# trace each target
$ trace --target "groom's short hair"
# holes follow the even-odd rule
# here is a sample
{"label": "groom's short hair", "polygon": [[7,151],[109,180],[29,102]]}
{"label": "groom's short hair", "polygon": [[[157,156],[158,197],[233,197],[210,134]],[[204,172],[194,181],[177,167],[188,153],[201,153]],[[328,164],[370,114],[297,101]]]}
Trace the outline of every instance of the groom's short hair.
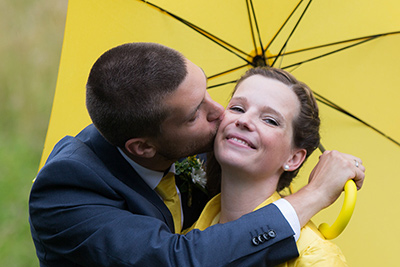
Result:
{"label": "groom's short hair", "polygon": [[185,57],[177,51],[162,45],[154,43],[128,43],[113,48],[103,54],[94,64],[90,72],[86,88],[86,103],[88,111],[94,125],[109,142],[120,147],[124,147],[126,140],[137,137],[156,137],[160,132],[160,126],[168,113],[168,108],[163,105],[163,100],[165,96],[175,91],[187,75],[186,62]]}

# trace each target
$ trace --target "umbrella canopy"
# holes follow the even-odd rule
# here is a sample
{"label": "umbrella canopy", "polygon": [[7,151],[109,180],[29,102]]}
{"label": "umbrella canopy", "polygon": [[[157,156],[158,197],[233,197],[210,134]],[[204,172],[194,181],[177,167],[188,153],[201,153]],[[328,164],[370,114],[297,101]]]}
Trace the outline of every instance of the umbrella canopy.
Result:
{"label": "umbrella canopy", "polygon": [[[292,0],[207,0],[201,1],[141,0],[69,0],[68,13],[58,79],[51,117],[41,162],[41,167],[55,143],[65,135],[74,135],[90,122],[85,106],[85,85],[91,66],[102,53],[111,48],[126,42],[157,42],[178,50],[193,62],[202,67],[209,78],[209,90],[212,97],[223,105],[227,103],[235,81],[247,68],[258,65],[271,65],[288,70],[311,87],[320,101],[322,125],[321,134],[324,147],[361,156],[367,169],[367,179],[363,190],[359,192],[358,200],[353,217],[343,234],[333,241],[340,246],[351,266],[372,266],[393,265],[396,261],[400,234],[390,226],[400,219],[400,211],[396,196],[400,181],[394,167],[400,159],[400,87],[400,50],[400,22],[398,18],[400,2],[396,0],[379,1],[375,0],[296,1]],[[316,151],[294,183],[295,190],[303,186],[319,155]],[[315,222],[333,221],[337,215],[341,206],[337,204],[313,218]]]}

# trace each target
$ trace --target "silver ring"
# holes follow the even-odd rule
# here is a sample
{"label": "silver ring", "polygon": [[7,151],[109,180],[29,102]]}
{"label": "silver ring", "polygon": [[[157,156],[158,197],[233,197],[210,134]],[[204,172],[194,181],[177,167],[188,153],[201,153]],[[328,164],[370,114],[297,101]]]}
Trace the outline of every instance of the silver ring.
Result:
{"label": "silver ring", "polygon": [[358,169],[359,165],[359,162],[357,160],[353,160],[355,161],[355,165]]}

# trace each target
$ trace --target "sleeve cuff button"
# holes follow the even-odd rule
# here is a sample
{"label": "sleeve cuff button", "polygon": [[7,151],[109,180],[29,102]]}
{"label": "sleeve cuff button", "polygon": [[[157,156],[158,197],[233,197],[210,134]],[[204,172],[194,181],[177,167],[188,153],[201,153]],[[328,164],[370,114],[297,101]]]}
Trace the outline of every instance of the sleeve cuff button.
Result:
{"label": "sleeve cuff button", "polygon": [[271,238],[275,238],[276,236],[276,232],[273,230],[269,230],[268,232],[268,236]]}

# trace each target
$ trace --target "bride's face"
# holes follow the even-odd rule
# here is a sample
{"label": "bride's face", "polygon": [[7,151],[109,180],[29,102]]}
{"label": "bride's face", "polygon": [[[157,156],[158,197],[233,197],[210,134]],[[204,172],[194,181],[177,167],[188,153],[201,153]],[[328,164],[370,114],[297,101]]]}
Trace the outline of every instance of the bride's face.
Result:
{"label": "bride's face", "polygon": [[294,150],[292,145],[293,135],[292,122],[296,117],[300,109],[300,104],[294,92],[286,85],[278,81],[258,75],[254,75],[242,81],[227,107],[215,140],[214,147],[215,156],[223,169],[227,167],[233,168],[250,173],[268,175],[280,175],[283,170],[283,165],[289,162]]}

